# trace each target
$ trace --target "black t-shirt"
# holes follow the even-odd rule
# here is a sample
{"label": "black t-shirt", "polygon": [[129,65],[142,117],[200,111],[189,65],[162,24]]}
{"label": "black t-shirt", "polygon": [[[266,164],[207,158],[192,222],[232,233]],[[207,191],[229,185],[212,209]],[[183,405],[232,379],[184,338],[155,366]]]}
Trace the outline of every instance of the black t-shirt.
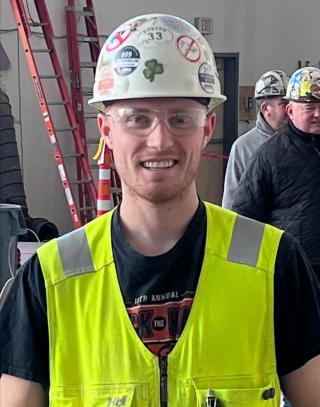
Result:
{"label": "black t-shirt", "polygon": [[[147,257],[138,253],[130,246],[121,229],[118,212],[114,214],[112,222],[112,242],[117,271],[123,297],[133,324],[145,345],[156,354],[161,355],[170,351],[179,337],[189,314],[197,284],[203,258],[206,230],[206,215],[204,206],[202,202],[183,236],[169,252],[159,256]],[[280,377],[302,366],[309,360],[320,353],[320,312],[319,305],[320,291],[305,255],[297,241],[285,232],[281,238],[276,261],[274,286],[275,290],[275,341],[278,373]],[[0,372],[42,383],[47,386],[49,382],[48,328],[46,310],[46,295],[43,277],[37,256],[35,254],[24,266],[17,275],[0,314]]]}

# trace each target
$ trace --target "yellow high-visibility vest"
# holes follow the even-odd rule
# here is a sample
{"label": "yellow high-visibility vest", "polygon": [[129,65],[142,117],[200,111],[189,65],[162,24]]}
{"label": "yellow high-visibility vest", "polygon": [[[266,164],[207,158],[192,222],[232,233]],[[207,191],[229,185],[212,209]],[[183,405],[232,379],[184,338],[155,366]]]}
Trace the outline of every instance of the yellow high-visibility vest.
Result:
{"label": "yellow high-visibility vest", "polygon": [[105,407],[109,406],[142,407],[160,407],[163,400],[167,398],[168,407],[203,407],[208,393],[219,399],[224,407],[279,407],[280,399],[279,382],[276,371],[274,335],[274,268],[277,250],[282,232],[274,227],[257,222],[210,204],[206,204],[207,220],[207,235],[203,264],[191,311],[180,338],[168,357],[159,359],[146,348],[138,336],[129,318],[121,293],[115,267],[111,244],[111,212],[98,218],[83,227],[50,242],[37,250],[45,280],[47,300],[50,352],[50,407]]}

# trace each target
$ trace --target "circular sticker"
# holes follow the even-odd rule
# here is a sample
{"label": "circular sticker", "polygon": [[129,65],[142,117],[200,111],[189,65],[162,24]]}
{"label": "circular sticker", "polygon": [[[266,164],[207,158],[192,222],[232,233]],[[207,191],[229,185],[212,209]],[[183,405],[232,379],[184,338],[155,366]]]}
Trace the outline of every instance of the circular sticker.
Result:
{"label": "circular sticker", "polygon": [[106,46],[106,50],[108,51],[112,51],[116,49],[124,43],[130,35],[131,33],[131,27],[129,26],[123,26],[125,27],[121,27],[121,29],[115,32],[108,38]]}
{"label": "circular sticker", "polygon": [[210,66],[210,65],[205,62],[206,63],[201,64],[201,65],[198,72],[198,76],[200,84],[204,91],[210,94],[214,93],[214,85],[215,79],[213,74],[213,70]]}
{"label": "circular sticker", "polygon": [[168,44],[173,41],[173,36],[172,32],[162,27],[159,27],[155,26],[146,29],[140,32],[138,36],[138,39],[141,45],[146,46],[151,46],[149,47],[160,45],[164,45]]}
{"label": "circular sticker", "polygon": [[130,74],[135,71],[140,61],[140,54],[138,50],[134,47],[132,46],[127,46],[123,48],[116,54],[114,61],[114,70],[121,76],[125,76]]}
{"label": "circular sticker", "polygon": [[184,35],[177,38],[177,45],[180,52],[184,58],[191,62],[196,62],[200,59],[201,53],[200,48],[196,41],[192,38]]}

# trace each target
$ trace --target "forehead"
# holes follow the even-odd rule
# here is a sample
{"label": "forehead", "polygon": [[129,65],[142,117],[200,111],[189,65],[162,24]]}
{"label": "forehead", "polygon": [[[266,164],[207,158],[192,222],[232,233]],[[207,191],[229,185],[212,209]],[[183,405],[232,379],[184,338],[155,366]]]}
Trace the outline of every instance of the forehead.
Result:
{"label": "forehead", "polygon": [[125,107],[142,108],[155,109],[167,109],[178,108],[197,107],[201,107],[202,105],[193,99],[187,98],[144,98],[140,99],[128,99],[120,101],[113,102],[111,106],[116,108]]}
{"label": "forehead", "polygon": [[287,103],[285,99],[284,100],[282,96],[278,96],[280,97],[276,97],[269,99],[268,98],[268,103],[275,106],[278,105],[282,105]]}
{"label": "forehead", "polygon": [[312,110],[318,109],[320,106],[320,101],[318,102],[290,102],[291,105],[294,111],[299,112],[299,111]]}

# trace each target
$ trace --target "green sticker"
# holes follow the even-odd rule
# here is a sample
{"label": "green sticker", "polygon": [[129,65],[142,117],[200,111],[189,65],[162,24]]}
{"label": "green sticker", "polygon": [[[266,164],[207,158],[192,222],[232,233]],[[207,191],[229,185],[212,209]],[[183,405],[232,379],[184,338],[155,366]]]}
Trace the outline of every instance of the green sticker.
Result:
{"label": "green sticker", "polygon": [[143,70],[143,73],[146,79],[150,80],[150,82],[154,81],[156,73],[157,74],[161,74],[164,72],[163,65],[156,60],[157,59],[153,59],[145,62],[145,65],[147,68]]}

